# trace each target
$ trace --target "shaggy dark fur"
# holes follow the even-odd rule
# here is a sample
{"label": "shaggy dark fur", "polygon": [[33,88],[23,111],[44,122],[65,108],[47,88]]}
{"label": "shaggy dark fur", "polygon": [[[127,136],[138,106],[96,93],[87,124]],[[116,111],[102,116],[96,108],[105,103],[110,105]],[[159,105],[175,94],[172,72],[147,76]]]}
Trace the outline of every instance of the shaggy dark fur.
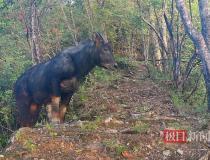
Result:
{"label": "shaggy dark fur", "polygon": [[81,42],[78,46],[69,48],[63,51],[53,58],[47,62],[36,65],[29,69],[19,77],[15,84],[14,91],[15,96],[16,100],[16,115],[17,121],[20,126],[33,126],[36,122],[42,105],[45,105],[51,102],[51,98],[52,96],[61,98],[60,104],[68,105],[69,102],[74,92],[77,90],[79,82],[96,66],[104,67],[108,69],[113,67],[115,63],[110,45],[107,43],[99,33],[95,33],[93,40],[88,40]]}

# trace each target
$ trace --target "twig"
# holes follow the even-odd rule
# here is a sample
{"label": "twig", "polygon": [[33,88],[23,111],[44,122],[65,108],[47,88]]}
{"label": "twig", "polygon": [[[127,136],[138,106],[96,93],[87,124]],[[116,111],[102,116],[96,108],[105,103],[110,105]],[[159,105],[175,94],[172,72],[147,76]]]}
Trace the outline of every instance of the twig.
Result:
{"label": "twig", "polygon": [[[155,28],[152,24],[145,19],[144,20],[144,16],[143,18],[140,14],[139,16],[143,21],[144,22],[154,31],[158,38],[160,42],[162,47],[167,54],[169,54],[169,53],[166,48],[163,40],[156,29]],[[137,4],[139,8],[141,8],[140,5],[139,1],[137,0]]]}
{"label": "twig", "polygon": [[199,81],[202,75],[202,72],[198,78],[197,78],[195,86],[189,96],[186,97],[184,101],[188,101],[186,100],[189,99],[194,93],[197,89],[198,87]]}
{"label": "twig", "polygon": [[0,124],[0,127],[13,133],[14,133],[14,131],[8,128],[3,126],[3,125]]}
{"label": "twig", "polygon": [[153,25],[141,16],[139,17],[154,31],[160,41],[161,45],[166,53],[169,54],[169,52],[167,51],[162,38],[161,37],[158,32]]}
{"label": "twig", "polygon": [[194,53],[190,59],[187,65],[186,70],[184,75],[183,84],[185,83],[185,82],[188,78],[193,68],[193,64],[198,57],[199,55],[196,53]]}

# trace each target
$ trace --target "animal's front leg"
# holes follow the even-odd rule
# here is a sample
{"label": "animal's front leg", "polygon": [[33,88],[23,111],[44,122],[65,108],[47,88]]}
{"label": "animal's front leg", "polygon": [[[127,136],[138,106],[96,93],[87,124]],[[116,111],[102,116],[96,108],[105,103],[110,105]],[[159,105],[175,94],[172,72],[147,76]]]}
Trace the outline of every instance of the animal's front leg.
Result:
{"label": "animal's front leg", "polygon": [[69,103],[73,94],[72,92],[68,93],[63,93],[61,96],[60,111],[60,118],[62,124],[64,122],[65,114],[69,105]]}
{"label": "animal's front leg", "polygon": [[52,96],[50,97],[51,99],[50,103],[47,105],[48,117],[49,121],[53,123],[60,123],[59,109],[61,97],[60,84],[59,79],[54,78],[54,79],[51,80],[51,92]]}
{"label": "animal's front leg", "polygon": [[60,123],[60,115],[59,111],[60,99],[62,99],[58,96],[52,96],[51,99],[51,104],[50,102],[47,106],[48,118],[50,122],[55,123]]}

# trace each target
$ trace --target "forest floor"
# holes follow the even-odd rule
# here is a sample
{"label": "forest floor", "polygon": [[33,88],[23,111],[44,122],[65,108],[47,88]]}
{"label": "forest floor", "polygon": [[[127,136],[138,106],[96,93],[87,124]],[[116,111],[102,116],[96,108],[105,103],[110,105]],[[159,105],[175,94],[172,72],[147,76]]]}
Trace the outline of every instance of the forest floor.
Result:
{"label": "forest floor", "polygon": [[81,94],[75,96],[74,101],[77,101],[77,96],[82,100],[74,112],[78,114],[78,119],[71,122],[55,126],[49,124],[42,126],[38,126],[34,128],[23,128],[14,133],[8,146],[3,153],[0,154],[0,159],[16,160],[20,159],[31,160],[85,160],[109,160],[113,159],[118,160],[128,159],[130,160],[134,159],[138,160],[142,159],[155,160],[169,159],[173,160],[177,159],[208,160],[209,146],[207,142],[198,139],[185,143],[164,143],[163,134],[163,129],[182,129],[193,132],[205,133],[209,130],[208,120],[204,119],[198,115],[183,111],[173,105],[170,94],[166,88],[157,84],[147,77],[147,69],[144,65],[139,63],[131,69],[119,70],[111,75],[107,80],[97,81],[93,83],[89,82],[88,86],[85,90],[85,94],[81,96]]}

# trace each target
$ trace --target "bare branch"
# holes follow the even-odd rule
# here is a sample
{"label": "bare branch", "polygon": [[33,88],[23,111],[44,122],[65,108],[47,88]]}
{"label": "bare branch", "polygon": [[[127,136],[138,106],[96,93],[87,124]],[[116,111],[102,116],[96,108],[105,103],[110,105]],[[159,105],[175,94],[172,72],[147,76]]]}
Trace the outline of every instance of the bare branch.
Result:
{"label": "bare branch", "polygon": [[161,45],[166,53],[169,54],[169,53],[166,48],[164,44],[163,40],[156,29],[155,28],[152,24],[142,17],[140,16],[141,19],[154,31],[158,38],[161,44]]}
{"label": "bare branch", "polygon": [[193,68],[193,64],[195,61],[195,59],[196,61],[198,57],[199,59],[199,55],[196,53],[194,53],[190,59],[187,65],[184,76],[183,83],[183,85],[188,78]]}
{"label": "bare branch", "polygon": [[[184,0],[176,0],[176,2],[177,8],[180,14],[182,21],[184,24],[185,31],[187,32],[190,37],[195,43],[196,44],[198,45],[200,41],[199,37],[202,37],[202,35],[198,32],[197,31],[193,25],[190,19],[190,17],[187,11],[187,8],[186,8]],[[199,47],[201,46],[196,46]]]}
{"label": "bare branch", "polygon": [[0,124],[0,127],[3,129],[11,132],[14,133],[14,131]]}
{"label": "bare branch", "polygon": [[186,102],[193,94],[194,94],[198,87],[200,79],[201,79],[202,73],[200,73],[200,74],[196,80],[195,85],[195,86],[191,92],[185,99]]}

